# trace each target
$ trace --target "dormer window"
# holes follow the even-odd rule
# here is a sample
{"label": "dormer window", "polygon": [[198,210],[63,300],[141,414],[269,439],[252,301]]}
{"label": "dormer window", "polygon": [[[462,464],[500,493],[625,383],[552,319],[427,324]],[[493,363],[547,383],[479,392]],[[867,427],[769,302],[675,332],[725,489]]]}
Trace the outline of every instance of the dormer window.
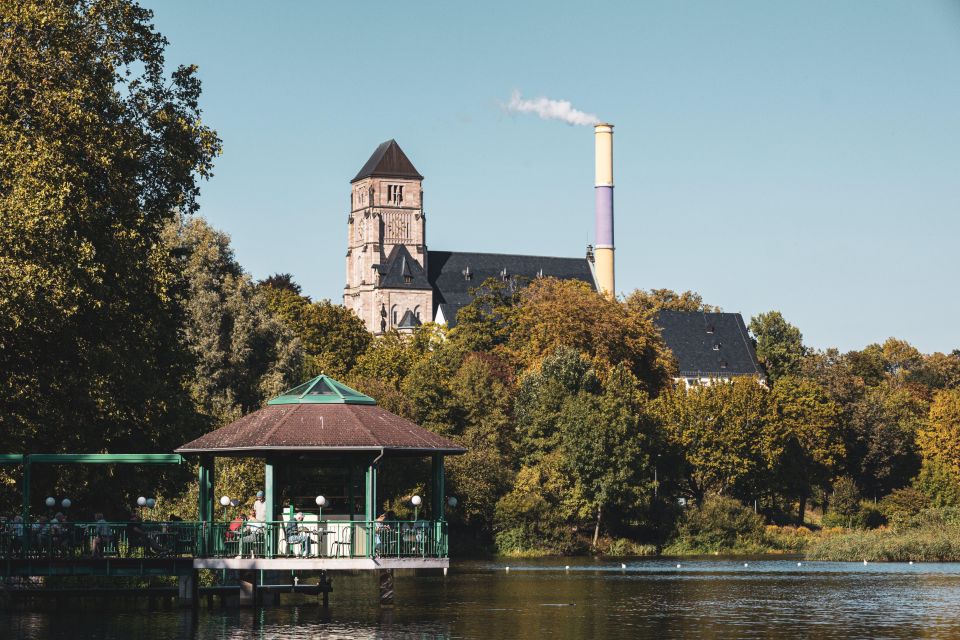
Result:
{"label": "dormer window", "polygon": [[472,280],[473,275],[468,265],[463,271],[462,269],[462,274],[465,280],[468,281]]}
{"label": "dormer window", "polygon": [[413,277],[410,275],[404,275],[403,278],[405,284],[411,284],[413,281]]}
{"label": "dormer window", "polygon": [[717,342],[718,343],[714,343],[713,348],[714,351],[719,351],[721,346],[721,343]]}
{"label": "dormer window", "polygon": [[403,185],[387,185],[387,200],[389,204],[401,205],[403,202]]}

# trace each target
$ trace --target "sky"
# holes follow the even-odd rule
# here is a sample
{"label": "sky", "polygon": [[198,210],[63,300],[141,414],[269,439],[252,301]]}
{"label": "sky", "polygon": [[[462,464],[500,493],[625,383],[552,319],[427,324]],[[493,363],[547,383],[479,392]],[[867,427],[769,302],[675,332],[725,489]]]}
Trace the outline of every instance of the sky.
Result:
{"label": "sky", "polygon": [[342,302],[350,181],[379,143],[394,137],[423,176],[428,245],[432,249],[581,257],[593,237],[593,129],[504,110],[513,93],[562,100],[615,125],[616,272],[618,292],[656,288],[698,291],[707,302],[749,317],[775,309],[802,331],[808,347],[855,349],[896,336],[927,352],[960,349],[960,259],[960,0],[756,1],[501,2],[288,0],[270,3],[246,1],[141,0],[155,12],[155,25],[169,40],[167,63],[199,65],[204,118],[224,140],[213,178],[202,186],[201,215],[230,235],[239,262],[256,279],[288,271],[312,298]]}

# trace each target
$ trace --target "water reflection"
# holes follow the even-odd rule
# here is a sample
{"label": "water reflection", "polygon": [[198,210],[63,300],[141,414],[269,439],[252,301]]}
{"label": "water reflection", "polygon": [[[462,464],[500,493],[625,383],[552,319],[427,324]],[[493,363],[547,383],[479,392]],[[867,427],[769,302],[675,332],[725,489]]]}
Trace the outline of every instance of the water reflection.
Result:
{"label": "water reflection", "polygon": [[0,612],[0,625],[14,637],[62,639],[82,637],[155,639],[177,637],[249,639],[338,638],[350,639],[545,638],[556,640],[602,637],[660,637],[753,638],[796,636],[811,638],[853,638],[960,637],[960,564],[835,564],[751,559],[745,568],[743,559],[690,561],[650,560],[628,562],[625,569],[617,562],[568,560],[514,563],[507,574],[502,563],[458,563],[449,576],[397,576],[397,608],[383,611],[376,606],[377,583],[373,576],[336,576],[330,609],[324,612],[315,599],[300,596],[277,607],[255,610],[219,609],[203,610],[196,616],[180,611],[96,611],[68,605],[54,612]]}

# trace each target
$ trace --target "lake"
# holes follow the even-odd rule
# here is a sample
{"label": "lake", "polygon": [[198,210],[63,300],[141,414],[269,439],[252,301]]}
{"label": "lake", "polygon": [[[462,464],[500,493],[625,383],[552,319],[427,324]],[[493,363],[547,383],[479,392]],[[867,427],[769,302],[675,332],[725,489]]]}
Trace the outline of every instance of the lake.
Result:
{"label": "lake", "polygon": [[330,610],[326,615],[313,597],[292,596],[279,607],[260,609],[201,609],[196,617],[180,610],[145,610],[96,611],[67,604],[56,611],[0,612],[3,637],[75,640],[79,638],[153,639],[183,637],[239,639],[344,638],[452,639],[457,638],[547,638],[551,639],[703,637],[710,638],[865,638],[960,637],[960,564],[798,563],[798,559],[632,559],[623,570],[619,560],[564,559],[473,562],[455,560],[448,576],[398,576],[396,580],[397,607],[381,611],[376,604],[377,586],[374,576],[335,576]]}

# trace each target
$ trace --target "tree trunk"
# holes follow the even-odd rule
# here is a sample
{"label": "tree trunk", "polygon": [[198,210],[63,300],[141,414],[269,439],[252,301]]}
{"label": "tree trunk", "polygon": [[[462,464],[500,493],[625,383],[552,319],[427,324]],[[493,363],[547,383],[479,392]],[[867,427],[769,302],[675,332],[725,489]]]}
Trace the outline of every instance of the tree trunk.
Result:
{"label": "tree trunk", "polygon": [[598,543],[599,534],[601,522],[601,507],[598,507],[597,511],[597,515],[595,525],[595,529],[593,539],[593,547],[596,547]]}
{"label": "tree trunk", "polygon": [[798,519],[801,526],[804,524],[805,512],[807,497],[806,495],[801,495],[799,500]]}

